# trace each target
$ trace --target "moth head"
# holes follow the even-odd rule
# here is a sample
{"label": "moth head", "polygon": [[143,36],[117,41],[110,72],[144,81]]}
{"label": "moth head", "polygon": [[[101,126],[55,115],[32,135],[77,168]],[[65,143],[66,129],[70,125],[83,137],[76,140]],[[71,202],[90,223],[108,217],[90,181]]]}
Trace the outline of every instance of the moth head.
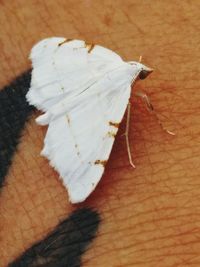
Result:
{"label": "moth head", "polygon": [[141,79],[142,80],[146,78],[149,74],[153,72],[153,69],[151,69],[143,65],[143,67],[142,67],[140,72],[138,76],[140,80]]}
{"label": "moth head", "polygon": [[138,79],[144,80],[142,79],[144,79],[150,74],[153,72],[153,69],[150,68],[138,62],[131,61],[133,62],[129,62],[129,64],[134,65],[135,65],[135,66],[137,69],[139,74],[138,75]]}

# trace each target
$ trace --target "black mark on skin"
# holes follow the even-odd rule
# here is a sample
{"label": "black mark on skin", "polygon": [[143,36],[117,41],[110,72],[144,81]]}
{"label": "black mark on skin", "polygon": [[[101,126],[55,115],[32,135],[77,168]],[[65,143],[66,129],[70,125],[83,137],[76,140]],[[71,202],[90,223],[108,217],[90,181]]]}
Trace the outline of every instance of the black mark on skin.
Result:
{"label": "black mark on skin", "polygon": [[[88,208],[89,209],[80,209],[76,211],[68,218],[59,224],[52,233],[48,235],[45,239],[37,243],[30,248],[22,255],[7,266],[14,267],[79,267],[81,263],[81,256],[94,238],[100,222],[100,219],[98,213]],[[16,80],[9,85],[4,87],[0,92],[0,187],[2,186],[6,175],[11,164],[12,158],[19,142],[21,134],[26,122],[33,111],[34,107],[28,104],[25,97],[30,86],[31,74],[30,70],[15,79]]]}
{"label": "black mark on skin", "polygon": [[52,233],[51,233],[43,240],[37,243],[30,248],[21,256],[13,262],[8,265],[10,267],[79,267],[81,263],[81,256],[94,238],[100,222],[100,219],[98,213],[88,208],[80,209],[76,211],[68,218],[59,224]]}
{"label": "black mark on skin", "polygon": [[31,76],[31,72],[30,70],[15,79],[10,85],[4,87],[0,92],[0,187],[2,187],[4,182],[5,177],[11,164],[12,158],[19,142],[21,134],[25,124],[34,108],[27,103],[25,96],[28,91],[30,84]]}

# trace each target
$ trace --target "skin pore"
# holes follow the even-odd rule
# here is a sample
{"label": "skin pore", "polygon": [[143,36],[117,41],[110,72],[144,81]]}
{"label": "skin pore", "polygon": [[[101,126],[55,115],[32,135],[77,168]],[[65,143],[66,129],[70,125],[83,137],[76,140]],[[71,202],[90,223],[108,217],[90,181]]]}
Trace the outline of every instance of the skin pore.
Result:
{"label": "skin pore", "polygon": [[25,126],[17,151],[14,155],[0,197],[0,267],[4,267],[29,248],[36,242],[43,240],[61,221],[69,217],[71,213],[77,209],[91,207],[98,211],[101,220],[96,237],[81,258],[82,266],[90,267],[131,266],[152,267],[199,266],[200,262],[199,250],[200,218],[199,212],[200,202],[199,194],[200,190],[199,175],[200,170],[199,157],[200,146],[199,105],[200,100],[198,76],[200,63],[197,56],[199,52],[197,29],[200,4],[196,0],[192,5],[188,2],[156,1],[112,1],[43,1],[2,1],[0,10],[1,34],[0,46],[1,50],[0,81],[1,88],[11,82],[18,75],[31,67],[28,58],[31,47],[41,39],[52,36],[64,36],[68,38],[85,39],[92,43],[98,43],[115,51],[127,60],[137,60],[139,55],[143,55],[142,63],[155,69],[153,73],[143,81],[138,81],[134,89],[145,91],[149,96],[164,126],[175,131],[177,136],[171,136],[163,132],[154,116],[150,115],[141,100],[131,95],[131,112],[129,130],[129,139],[133,162],[137,168],[132,168],[129,163],[125,139],[123,135],[126,125],[126,116],[121,124],[104,176],[94,192],[84,203],[75,206],[69,203],[67,193],[57,174],[49,165],[48,161],[39,155],[43,145],[46,128],[36,125],[35,119],[41,112],[35,111]]}

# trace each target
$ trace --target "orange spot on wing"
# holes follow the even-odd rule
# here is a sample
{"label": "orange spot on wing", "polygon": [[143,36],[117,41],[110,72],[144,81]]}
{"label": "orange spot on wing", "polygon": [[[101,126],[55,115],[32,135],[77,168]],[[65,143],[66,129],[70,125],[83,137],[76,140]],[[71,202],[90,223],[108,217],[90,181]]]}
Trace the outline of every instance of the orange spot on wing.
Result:
{"label": "orange spot on wing", "polygon": [[64,41],[58,44],[58,46],[60,46],[68,42],[73,41],[73,39],[65,39]]}
{"label": "orange spot on wing", "polygon": [[119,128],[119,125],[120,123],[110,121],[109,124],[109,125],[114,127]]}
{"label": "orange spot on wing", "polygon": [[116,133],[112,132],[109,131],[108,134],[109,137],[115,137],[116,135]]}
{"label": "orange spot on wing", "polygon": [[98,164],[99,166],[99,164],[103,166],[104,168],[107,162],[107,160],[97,160],[93,163],[96,165]]}
{"label": "orange spot on wing", "polygon": [[86,43],[85,41],[85,48],[87,48],[89,54],[91,52],[95,46],[95,44]]}

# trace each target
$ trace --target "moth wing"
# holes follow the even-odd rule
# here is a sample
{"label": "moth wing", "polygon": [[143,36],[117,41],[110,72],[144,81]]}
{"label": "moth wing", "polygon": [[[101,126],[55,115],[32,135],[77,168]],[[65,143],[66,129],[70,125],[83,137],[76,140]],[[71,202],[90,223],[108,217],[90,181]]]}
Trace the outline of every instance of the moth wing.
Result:
{"label": "moth wing", "polygon": [[81,94],[71,102],[66,98],[52,108],[49,113],[46,120],[46,114],[41,116],[38,120],[41,124],[49,123],[48,130],[44,142],[44,146],[42,154],[50,160],[50,164],[56,169],[68,190],[70,201],[76,203],[84,201],[94,189],[101,178],[104,171],[105,165],[109,157],[118,128],[118,126],[122,119],[127,106],[130,95],[131,89],[130,85],[134,75],[136,75],[125,63],[123,68],[117,70],[110,73]]}
{"label": "moth wing", "polygon": [[123,63],[121,57],[112,51],[103,47],[96,45],[94,46],[86,43],[80,40],[68,40],[64,38],[53,37],[53,38],[44,39],[34,46],[31,52],[30,56],[33,68],[32,73],[31,86],[27,95],[27,99],[29,103],[35,106],[43,111],[47,111],[53,105],[65,97],[72,98],[78,95],[83,90],[88,87],[89,87],[115,66]]}

